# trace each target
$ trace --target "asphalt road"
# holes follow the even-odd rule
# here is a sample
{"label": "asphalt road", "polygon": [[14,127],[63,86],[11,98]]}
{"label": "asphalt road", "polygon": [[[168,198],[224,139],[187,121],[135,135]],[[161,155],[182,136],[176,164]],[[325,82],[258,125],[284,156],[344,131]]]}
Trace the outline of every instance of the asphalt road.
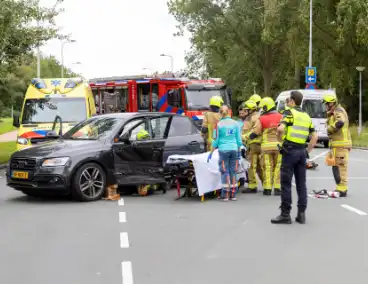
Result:
{"label": "asphalt road", "polygon": [[[199,198],[175,200],[176,191],[172,191],[165,195],[159,194],[145,198],[124,196],[121,201],[101,201],[93,203],[77,203],[66,200],[39,200],[26,197],[5,186],[4,173],[0,172],[0,283],[9,284],[116,284],[203,284],[212,283],[293,284],[346,283],[365,284],[368,249],[365,245],[368,235],[368,197],[367,184],[368,151],[353,150],[350,156],[350,186],[348,199],[310,199],[306,225],[272,225],[269,220],[278,213],[279,197],[258,195],[239,195],[236,202],[221,203],[215,200],[208,200],[201,204]],[[316,170],[308,171],[308,190],[325,188],[332,191],[334,185],[330,168],[325,167],[322,156],[315,161],[320,164]],[[323,153],[325,149],[315,149],[314,156]]]}

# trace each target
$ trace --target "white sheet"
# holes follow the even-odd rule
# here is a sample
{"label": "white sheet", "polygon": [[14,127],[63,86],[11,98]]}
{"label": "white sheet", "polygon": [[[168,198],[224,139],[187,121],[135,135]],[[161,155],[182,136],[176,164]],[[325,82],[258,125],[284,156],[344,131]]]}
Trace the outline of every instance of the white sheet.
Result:
{"label": "white sheet", "polygon": [[[179,159],[192,160],[195,172],[197,186],[200,197],[201,196],[206,193],[221,189],[222,187],[221,178],[218,161],[219,161],[219,155],[217,150],[215,150],[212,157],[211,162],[207,163],[209,152],[200,154],[192,155],[173,155],[169,156],[167,162],[171,162]],[[247,177],[245,172],[248,166],[247,161],[241,157],[240,165],[238,171],[238,180],[242,177]]]}

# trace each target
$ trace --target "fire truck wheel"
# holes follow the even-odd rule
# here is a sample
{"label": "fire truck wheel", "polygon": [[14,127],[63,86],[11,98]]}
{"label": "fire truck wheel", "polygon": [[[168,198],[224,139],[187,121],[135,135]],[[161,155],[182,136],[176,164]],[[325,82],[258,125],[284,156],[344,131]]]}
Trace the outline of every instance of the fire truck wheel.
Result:
{"label": "fire truck wheel", "polygon": [[86,163],[78,168],[74,176],[73,180],[72,191],[72,195],[73,199],[80,201],[95,201],[101,199],[105,191],[106,187],[106,175],[102,167],[95,163]]}

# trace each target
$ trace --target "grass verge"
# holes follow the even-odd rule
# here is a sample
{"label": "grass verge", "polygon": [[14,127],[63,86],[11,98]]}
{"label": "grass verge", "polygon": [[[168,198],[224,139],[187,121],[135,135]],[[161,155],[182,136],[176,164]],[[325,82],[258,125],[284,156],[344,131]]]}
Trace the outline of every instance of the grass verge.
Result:
{"label": "grass verge", "polygon": [[12,142],[0,142],[0,165],[3,164],[7,163],[12,153],[14,153],[16,150],[16,142],[14,141],[10,141]]}
{"label": "grass verge", "polygon": [[368,128],[363,127],[362,132],[360,136],[359,137],[357,129],[358,130],[356,126],[354,126],[350,128],[350,129],[353,145],[353,146],[362,147],[368,147]]}
{"label": "grass verge", "polygon": [[16,129],[13,125],[13,119],[11,118],[0,118],[0,135],[11,131],[16,130]]}

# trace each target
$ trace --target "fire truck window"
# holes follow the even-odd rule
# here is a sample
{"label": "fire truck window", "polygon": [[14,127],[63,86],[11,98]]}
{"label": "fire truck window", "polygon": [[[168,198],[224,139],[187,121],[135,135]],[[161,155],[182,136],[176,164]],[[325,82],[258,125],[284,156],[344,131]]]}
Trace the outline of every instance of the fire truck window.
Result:
{"label": "fire truck window", "polygon": [[158,84],[152,84],[152,111],[158,111],[157,107],[158,97]]}
{"label": "fire truck window", "polygon": [[150,85],[149,83],[147,84],[139,84],[137,85],[138,101],[138,111],[149,111],[149,99],[150,89]]}
{"label": "fire truck window", "polygon": [[170,90],[168,93],[168,104],[173,107],[181,108],[183,107],[181,95],[179,90],[175,89],[174,90]]}
{"label": "fire truck window", "polygon": [[170,117],[161,117],[152,119],[151,120],[152,134],[152,138],[155,139],[164,139],[165,132],[169,118]]}

